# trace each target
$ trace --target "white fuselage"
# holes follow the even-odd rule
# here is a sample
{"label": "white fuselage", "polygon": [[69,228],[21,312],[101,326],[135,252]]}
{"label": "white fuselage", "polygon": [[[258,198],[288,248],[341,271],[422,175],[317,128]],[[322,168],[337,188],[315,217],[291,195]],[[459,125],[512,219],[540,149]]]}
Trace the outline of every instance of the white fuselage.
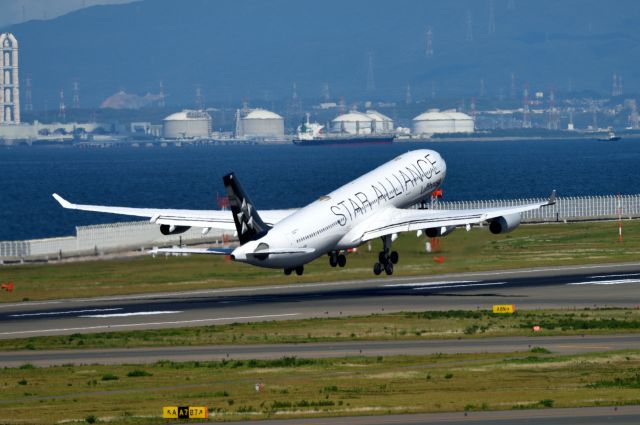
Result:
{"label": "white fuselage", "polygon": [[[258,266],[277,268],[289,268],[302,265],[332,251],[343,250],[358,246],[364,242],[361,238],[363,226],[385,210],[391,208],[405,208],[429,197],[442,183],[446,173],[446,164],[437,152],[425,149],[408,152],[395,158],[297,211],[274,225],[272,229],[261,239],[249,242],[235,249],[232,255],[235,260]],[[314,251],[304,253],[283,255],[273,254],[261,259],[251,255],[259,246],[273,249],[306,248]]]}

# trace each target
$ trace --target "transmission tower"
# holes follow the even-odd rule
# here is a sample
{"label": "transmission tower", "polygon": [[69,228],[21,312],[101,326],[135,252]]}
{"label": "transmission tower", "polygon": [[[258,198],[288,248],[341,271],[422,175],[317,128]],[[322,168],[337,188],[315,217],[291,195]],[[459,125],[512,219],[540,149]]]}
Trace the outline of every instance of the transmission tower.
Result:
{"label": "transmission tower", "polygon": [[27,113],[33,111],[32,95],[31,88],[31,81],[30,77],[27,77],[25,81],[25,102],[24,109]]}
{"label": "transmission tower", "polygon": [[241,112],[240,108],[236,110],[235,121],[235,138],[239,138],[243,136],[242,127]]}
{"label": "transmission tower", "polygon": [[158,107],[163,108],[165,107],[165,96],[163,80],[159,82],[159,87],[160,91],[159,94]]}
{"label": "transmission tower", "polygon": [[73,91],[72,106],[75,110],[80,108],[80,106],[79,85],[77,81],[74,81],[73,86]]}
{"label": "transmission tower", "polygon": [[433,28],[429,27],[426,34],[426,43],[425,56],[428,57],[433,57],[434,52],[433,49],[433,39],[432,41],[433,34],[432,29]]}
{"label": "transmission tower", "polygon": [[510,97],[511,99],[515,99],[516,97],[516,84],[515,73],[512,72],[511,74],[510,93]]}
{"label": "transmission tower", "polygon": [[63,91],[61,88],[59,97],[60,95],[59,111],[58,116],[60,120],[63,124],[66,120],[66,110],[64,98],[64,89]]}
{"label": "transmission tower", "polygon": [[549,99],[548,122],[548,130],[559,130],[559,112],[556,105],[554,89],[551,89],[550,92]]}
{"label": "transmission tower", "polygon": [[200,86],[196,86],[195,96],[195,100],[196,108],[199,110],[204,110],[204,97],[202,93],[202,90]]}
{"label": "transmission tower", "polygon": [[525,128],[531,128],[532,126],[530,113],[530,109],[528,97],[528,87],[526,84],[523,93],[523,118],[522,127]]}
{"label": "transmission tower", "polygon": [[325,82],[322,87],[322,97],[323,101],[328,102],[330,99],[330,90],[329,83],[327,82]]}
{"label": "transmission tower", "polygon": [[620,96],[622,95],[623,91],[623,89],[622,76],[618,76],[618,91],[617,95]]}
{"label": "transmission tower", "polygon": [[470,10],[467,10],[466,15],[466,34],[465,41],[469,42],[473,42],[474,38],[473,37],[473,21],[472,14]]}
{"label": "transmission tower", "polygon": [[488,30],[488,34],[491,35],[495,34],[496,29],[495,26],[495,21],[494,4],[494,0],[489,0],[489,19]]}
{"label": "transmission tower", "polygon": [[475,123],[476,120],[477,114],[476,104],[476,100],[475,97],[472,97],[470,101],[470,113]]}
{"label": "transmission tower", "polygon": [[637,103],[635,99],[633,99],[629,101],[629,106],[631,110],[631,112],[629,116],[629,125],[630,125],[632,129],[636,129],[640,128],[640,116],[638,113],[637,107]]}
{"label": "transmission tower", "polygon": [[369,51],[368,56],[368,69],[367,73],[366,90],[369,94],[375,90],[375,83],[373,65],[373,53]]}
{"label": "transmission tower", "polygon": [[480,80],[479,91],[479,96],[480,98],[484,98],[485,94],[485,84],[484,79],[481,78]]}
{"label": "transmission tower", "polygon": [[412,103],[412,99],[411,88],[410,84],[407,84],[405,96],[405,104],[409,105]]}

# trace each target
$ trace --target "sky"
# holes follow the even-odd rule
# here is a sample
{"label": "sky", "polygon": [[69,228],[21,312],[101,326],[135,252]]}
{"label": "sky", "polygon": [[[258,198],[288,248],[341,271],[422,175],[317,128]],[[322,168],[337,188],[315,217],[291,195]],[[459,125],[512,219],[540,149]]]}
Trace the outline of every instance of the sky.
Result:
{"label": "sky", "polygon": [[107,4],[128,3],[135,0],[0,0],[0,27],[6,26],[34,19],[51,19],[69,12],[91,6],[102,4]]}

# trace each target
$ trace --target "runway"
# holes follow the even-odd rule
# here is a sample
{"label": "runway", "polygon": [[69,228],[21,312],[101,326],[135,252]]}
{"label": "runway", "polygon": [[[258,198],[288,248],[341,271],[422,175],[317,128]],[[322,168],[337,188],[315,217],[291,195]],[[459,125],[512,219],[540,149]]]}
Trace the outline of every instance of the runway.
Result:
{"label": "runway", "polygon": [[37,366],[49,366],[73,364],[146,364],[168,359],[175,362],[196,361],[262,359],[276,359],[288,356],[294,356],[298,358],[327,358],[359,356],[426,355],[432,354],[529,352],[532,347],[543,347],[558,355],[564,355],[623,350],[640,350],[640,336],[636,334],[622,334],[620,335],[598,335],[547,337],[516,337],[433,340],[350,341],[344,342],[295,344],[218,345],[214,346],[139,348],[114,349],[13,351],[0,352],[0,365],[7,367],[17,367],[27,363]]}
{"label": "runway", "polygon": [[[637,425],[640,421],[640,406],[621,406],[614,407],[571,408],[559,409],[511,410],[505,411],[441,413],[372,416],[335,417],[311,419],[271,420],[261,421],[265,425],[407,425],[422,424],[475,425],[504,425],[516,423],[521,423],[529,425],[555,425],[559,423],[566,425],[598,425],[602,424],[625,425]],[[256,422],[235,422],[234,425],[252,425]]]}
{"label": "runway", "polygon": [[334,317],[388,312],[461,309],[488,309],[494,304],[516,304],[518,309],[604,307],[640,307],[640,263],[626,264],[575,266],[457,274],[422,277],[379,278],[359,281],[347,281],[203,290],[186,292],[0,304],[0,339],[35,336],[210,325],[225,323],[299,319],[315,317]]}

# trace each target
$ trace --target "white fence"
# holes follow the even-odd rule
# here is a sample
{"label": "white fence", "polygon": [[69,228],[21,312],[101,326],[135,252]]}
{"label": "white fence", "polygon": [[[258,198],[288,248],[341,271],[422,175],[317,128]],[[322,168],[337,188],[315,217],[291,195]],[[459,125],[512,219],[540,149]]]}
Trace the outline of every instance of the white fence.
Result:
{"label": "white fence", "polygon": [[[640,217],[640,195],[625,195],[617,196],[578,197],[558,197],[555,205],[549,206],[535,210],[522,213],[522,222],[582,221],[589,220],[616,219],[619,215],[623,218],[635,218]],[[484,208],[505,207],[545,201],[545,198],[532,198],[530,199],[498,200],[438,202],[431,204],[432,209],[463,209]]]}
{"label": "white fence", "polygon": [[42,239],[19,241],[8,241],[0,242],[0,260],[23,259],[38,259],[59,258],[82,255],[124,251],[185,243],[185,244],[212,243],[223,239],[223,232],[213,230],[206,235],[202,235],[201,229],[191,229],[181,235],[162,235],[158,225],[144,221],[137,221],[76,227],[76,237],[66,237]]}

